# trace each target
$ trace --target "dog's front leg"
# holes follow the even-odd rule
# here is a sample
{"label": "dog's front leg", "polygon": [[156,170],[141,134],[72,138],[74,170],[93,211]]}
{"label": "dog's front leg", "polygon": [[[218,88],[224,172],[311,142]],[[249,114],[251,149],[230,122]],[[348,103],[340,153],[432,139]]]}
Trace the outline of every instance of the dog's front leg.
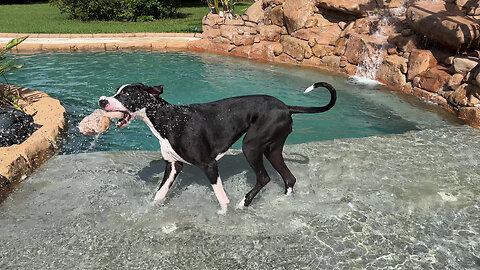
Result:
{"label": "dog's front leg", "polygon": [[181,171],[183,167],[183,163],[181,162],[172,162],[166,161],[166,165],[164,174],[163,179],[155,196],[154,202],[160,202],[164,200],[168,191],[176,178]]}
{"label": "dog's front leg", "polygon": [[211,184],[217,199],[219,201],[221,208],[222,209],[217,212],[219,215],[225,215],[227,211],[227,206],[230,202],[223,188],[222,180],[221,179],[218,173],[218,168],[217,163],[218,162],[214,161],[209,164],[205,166],[202,168],[207,176]]}

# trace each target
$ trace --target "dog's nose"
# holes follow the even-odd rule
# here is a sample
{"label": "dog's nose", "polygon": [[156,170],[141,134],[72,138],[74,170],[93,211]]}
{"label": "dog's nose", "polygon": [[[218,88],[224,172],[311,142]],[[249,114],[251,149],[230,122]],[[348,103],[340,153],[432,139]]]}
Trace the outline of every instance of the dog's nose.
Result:
{"label": "dog's nose", "polygon": [[104,99],[100,99],[99,102],[98,101],[100,107],[105,108],[108,104],[108,100]]}

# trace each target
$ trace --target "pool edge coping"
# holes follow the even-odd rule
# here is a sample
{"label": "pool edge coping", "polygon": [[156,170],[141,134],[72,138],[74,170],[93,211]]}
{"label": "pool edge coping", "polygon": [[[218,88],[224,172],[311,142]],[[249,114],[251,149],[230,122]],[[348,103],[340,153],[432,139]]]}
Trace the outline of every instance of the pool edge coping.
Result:
{"label": "pool edge coping", "polygon": [[[140,33],[109,33],[87,34],[40,34],[18,33],[0,33],[0,39],[12,39],[27,36],[30,38],[12,49],[14,53],[30,53],[46,51],[47,52],[77,52],[100,51],[144,50],[160,51],[173,50],[183,50],[188,49],[188,43],[193,40],[201,39],[203,33],[149,33],[144,32]],[[0,47],[5,46],[8,41],[0,41]]]}

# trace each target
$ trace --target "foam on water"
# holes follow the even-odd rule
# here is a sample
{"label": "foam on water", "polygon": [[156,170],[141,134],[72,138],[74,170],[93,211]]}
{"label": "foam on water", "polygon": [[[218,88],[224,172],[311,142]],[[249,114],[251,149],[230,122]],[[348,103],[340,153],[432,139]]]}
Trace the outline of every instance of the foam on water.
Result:
{"label": "foam on water", "polygon": [[240,152],[230,152],[218,163],[226,192],[231,202],[226,216],[216,215],[219,205],[203,173],[195,167],[186,166],[162,205],[152,203],[158,179],[163,173],[164,163],[159,152],[105,152],[59,156],[54,158],[20,186],[0,207],[0,269],[167,269],[310,269],[395,268],[472,269],[479,266],[480,248],[480,203],[478,130],[463,126],[446,128],[441,127],[403,134],[318,142],[286,146],[285,153],[287,163],[298,180],[293,196],[283,196],[283,183],[277,174],[269,167],[272,180],[255,199],[250,209],[235,211],[235,206],[254,184],[254,175]]}
{"label": "foam on water", "polygon": [[376,80],[360,76],[354,75],[355,76],[350,76],[347,81],[351,84],[354,85],[364,85],[370,87],[375,87],[379,85],[383,85],[384,84]]}

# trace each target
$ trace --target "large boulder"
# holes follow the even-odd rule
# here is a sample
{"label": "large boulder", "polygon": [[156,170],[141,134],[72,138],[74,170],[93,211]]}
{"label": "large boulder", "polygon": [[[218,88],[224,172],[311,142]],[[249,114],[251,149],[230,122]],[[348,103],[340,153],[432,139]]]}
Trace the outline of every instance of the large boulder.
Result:
{"label": "large boulder", "polygon": [[388,55],[384,60],[380,66],[378,71],[376,75],[378,80],[394,86],[401,87],[406,84],[406,79],[404,73],[406,69],[407,59],[400,56],[394,55]]}
{"label": "large boulder", "polygon": [[269,41],[278,41],[280,40],[281,32],[282,28],[276,25],[259,25],[258,28],[257,28],[260,35],[260,39],[262,40]]}
{"label": "large boulder", "polygon": [[284,52],[298,61],[300,61],[304,59],[305,58],[309,58],[314,55],[307,41],[286,35],[285,35],[281,37],[280,42],[282,44]]}
{"label": "large boulder", "polygon": [[437,62],[431,51],[427,50],[413,50],[410,55],[409,59],[408,68],[407,78],[409,81],[411,80],[418,75],[426,71],[430,68],[436,66]]}
{"label": "large boulder", "polygon": [[246,26],[225,25],[224,25],[220,25],[220,30],[221,36],[231,41],[233,41],[233,37],[236,35],[255,35],[257,34],[257,30],[255,28]]}
{"label": "large boulder", "polygon": [[223,18],[221,18],[218,14],[214,14],[210,13],[203,17],[202,24],[204,25],[213,26],[224,23],[223,22]]}
{"label": "large boulder", "polygon": [[285,22],[288,32],[288,33],[292,33],[300,29],[305,27],[305,24],[308,18],[314,14],[314,8],[315,8],[313,0],[286,0],[283,6],[284,16]]}
{"label": "large boulder", "polygon": [[466,106],[468,102],[468,97],[466,96],[470,93],[468,93],[469,85],[467,84],[463,84],[457,88],[452,94],[448,95],[448,102],[454,105],[459,106]]}
{"label": "large boulder", "polygon": [[248,21],[258,23],[262,21],[263,21],[265,16],[264,11],[262,8],[262,1],[257,1],[248,8],[245,13],[248,17]]}
{"label": "large boulder", "polygon": [[274,58],[275,56],[275,52],[279,50],[281,50],[281,46],[278,42],[274,42],[262,41],[251,46],[250,57],[258,59],[265,59],[270,60]]}
{"label": "large boulder", "polygon": [[456,73],[458,73],[465,74],[469,72],[474,68],[480,63],[480,59],[472,57],[455,57],[453,61],[453,66]]}
{"label": "large boulder", "polygon": [[346,58],[347,56],[347,61],[352,64],[357,65],[362,61],[361,56],[363,51],[364,45],[363,39],[362,36],[359,36],[355,35],[350,38],[346,46],[345,53]]}
{"label": "large boulder", "polygon": [[284,17],[283,6],[276,6],[270,10],[270,12],[267,17],[267,20],[268,24],[273,24],[279,26],[284,26]]}
{"label": "large boulder", "polygon": [[366,16],[369,11],[374,11],[378,6],[376,1],[368,0],[317,0],[317,5],[321,8],[333,10],[342,12],[359,16]]}
{"label": "large boulder", "polygon": [[331,56],[326,56],[322,58],[322,64],[332,69],[333,70],[337,70],[337,72],[340,68],[340,64],[341,58],[340,56],[330,55]]}
{"label": "large boulder", "polygon": [[236,46],[243,46],[250,45],[254,44],[255,38],[255,36],[251,35],[234,35],[232,41]]}
{"label": "large boulder", "polygon": [[[369,57],[370,53],[375,53],[380,52],[382,55],[387,53],[386,51],[381,49],[384,42],[383,41],[371,36],[354,34],[349,39],[344,50],[346,56],[349,63],[356,65],[364,61],[365,57]],[[339,40],[336,42],[336,46],[342,45],[342,51],[343,49],[343,45],[344,41]]]}
{"label": "large boulder", "polygon": [[291,36],[308,41],[311,40],[315,40],[316,44],[327,45],[333,45],[338,38],[339,38],[342,31],[337,24],[332,25],[320,27],[309,28],[305,29],[301,29],[291,34],[293,35]]}
{"label": "large boulder", "polygon": [[321,57],[319,58],[326,56],[333,55],[336,47],[328,45],[323,45],[317,44],[312,48],[313,54],[317,57]]}
{"label": "large boulder", "polygon": [[217,28],[207,25],[203,25],[203,32],[202,37],[204,38],[213,39],[217,37],[221,36],[221,32],[219,28]]}
{"label": "large boulder", "polygon": [[461,107],[463,108],[459,108],[458,115],[462,118],[463,118],[467,119],[471,121],[477,126],[479,126],[480,124],[480,107]]}
{"label": "large boulder", "polygon": [[447,83],[449,80],[451,76],[445,69],[439,66],[434,67],[428,70],[424,73],[422,74],[419,82],[419,86],[424,89],[435,93],[442,89]]}
{"label": "large boulder", "polygon": [[480,27],[477,21],[468,18],[456,5],[442,1],[432,2],[431,0],[417,3],[407,9],[407,19],[410,26],[413,30],[439,43],[448,48],[453,50],[475,48],[479,48],[480,40]]}

